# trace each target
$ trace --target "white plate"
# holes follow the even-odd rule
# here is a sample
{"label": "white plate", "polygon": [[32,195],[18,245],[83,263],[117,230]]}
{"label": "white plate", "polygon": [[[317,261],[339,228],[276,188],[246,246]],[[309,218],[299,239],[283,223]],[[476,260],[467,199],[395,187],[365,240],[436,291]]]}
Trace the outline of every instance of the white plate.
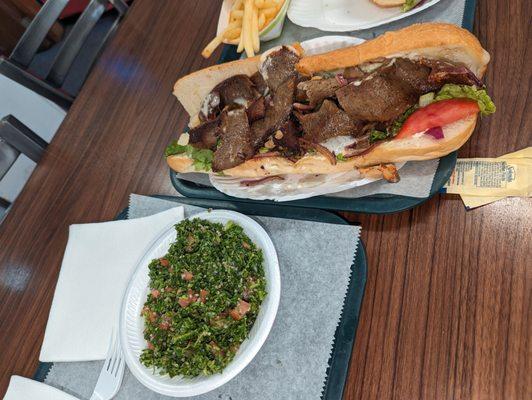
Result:
{"label": "white plate", "polygon": [[420,6],[413,9],[405,13],[402,12],[400,7],[383,8],[376,5],[370,0],[292,0],[288,12],[288,16],[291,21],[296,24],[305,27],[313,27],[324,31],[341,32],[345,32],[372,28],[404,18],[417,13],[434,5],[441,0],[429,0]]}
{"label": "white plate", "polygon": [[254,220],[240,213],[224,210],[216,210],[195,215],[190,218],[200,218],[214,222],[225,223],[232,221],[241,226],[246,234],[263,252],[265,262],[264,267],[266,282],[267,295],[262,304],[257,318],[247,339],[241,345],[234,359],[221,373],[209,376],[190,378],[162,376],[154,373],[152,369],[146,367],[140,363],[139,359],[142,349],[146,348],[147,344],[143,336],[144,322],[140,314],[147,297],[149,284],[148,265],[152,259],[164,256],[176,236],[174,227],[165,230],[149,247],[138,263],[124,296],[120,317],[120,341],[129,370],[144,385],[154,391],[164,395],[176,397],[184,397],[202,394],[212,390],[224,384],[234,377],[247,366],[260,349],[267,337],[273,324],[278,308],[280,297],[280,274],[277,253],[271,240],[263,228]]}

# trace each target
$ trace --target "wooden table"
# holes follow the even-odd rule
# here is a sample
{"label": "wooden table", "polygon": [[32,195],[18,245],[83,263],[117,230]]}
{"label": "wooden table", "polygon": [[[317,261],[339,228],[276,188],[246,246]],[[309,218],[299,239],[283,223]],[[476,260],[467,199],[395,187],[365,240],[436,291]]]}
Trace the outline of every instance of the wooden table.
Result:
{"label": "wooden table", "polygon": [[[361,223],[369,261],[369,275],[345,395],[346,399],[526,399],[532,391],[531,356],[531,203],[529,199],[509,199],[467,213],[458,197],[437,196],[417,209],[387,216],[348,215],[349,220]],[[129,193],[174,194],[161,151],[186,123],[185,114],[170,91],[176,78],[213,62],[202,60],[198,52],[213,37],[218,11],[211,0],[137,0],[114,38],[102,56],[43,159],[0,229],[0,396],[4,391],[12,373],[30,377],[34,373],[70,224],[110,220],[126,205]],[[531,75],[529,14],[524,0],[509,1],[479,0],[474,31],[493,57],[486,80],[498,108],[496,115],[484,119],[470,141],[460,151],[460,156],[496,156],[531,145],[531,110],[528,96]]]}

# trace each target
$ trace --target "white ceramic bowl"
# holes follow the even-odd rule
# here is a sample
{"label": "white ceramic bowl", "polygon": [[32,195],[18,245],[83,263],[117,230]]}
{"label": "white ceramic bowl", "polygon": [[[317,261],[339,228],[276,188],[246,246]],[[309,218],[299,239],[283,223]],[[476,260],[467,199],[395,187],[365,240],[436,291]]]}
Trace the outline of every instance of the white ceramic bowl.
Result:
{"label": "white ceramic bowl", "polygon": [[120,320],[120,341],[129,370],[144,385],[154,391],[164,395],[176,397],[184,397],[202,394],[217,388],[230,380],[246,367],[257,353],[265,341],[273,324],[277,311],[280,299],[280,274],[277,254],[272,242],[265,230],[254,220],[240,213],[224,210],[217,210],[194,215],[190,218],[200,218],[214,222],[225,223],[231,221],[243,227],[245,233],[263,252],[267,294],[261,306],[259,313],[248,338],[242,344],[235,357],[222,373],[192,378],[162,376],[141,364],[139,358],[142,351],[147,345],[143,336],[144,322],[140,314],[147,297],[149,284],[148,265],[152,259],[164,256],[177,235],[173,226],[161,233],[149,247],[139,261],[123,298]]}

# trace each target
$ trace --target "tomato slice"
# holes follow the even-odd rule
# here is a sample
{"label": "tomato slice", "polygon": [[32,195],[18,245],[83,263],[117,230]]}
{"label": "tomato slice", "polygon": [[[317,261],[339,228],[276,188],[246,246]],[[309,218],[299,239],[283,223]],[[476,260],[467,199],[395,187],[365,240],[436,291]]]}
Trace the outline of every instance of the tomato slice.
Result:
{"label": "tomato slice", "polygon": [[409,116],[396,136],[397,139],[409,137],[416,133],[421,132],[434,127],[446,125],[477,113],[479,109],[478,103],[474,100],[457,98],[439,101],[429,104],[429,105],[419,109]]}

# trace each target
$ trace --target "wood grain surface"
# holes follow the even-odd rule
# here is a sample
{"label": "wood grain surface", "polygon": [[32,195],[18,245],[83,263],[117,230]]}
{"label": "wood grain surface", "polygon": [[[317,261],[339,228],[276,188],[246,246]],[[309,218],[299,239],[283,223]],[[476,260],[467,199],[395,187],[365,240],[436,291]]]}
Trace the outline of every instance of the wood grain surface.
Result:
{"label": "wood grain surface", "polygon": [[[467,213],[458,197],[437,196],[414,210],[386,216],[345,214],[350,221],[361,223],[369,261],[367,285],[344,398],[349,399],[532,399],[532,360],[530,307],[531,303],[532,216],[530,199],[508,199]],[[137,0],[115,36],[108,45],[41,162],[0,229],[0,397],[4,394],[11,374],[31,377],[36,369],[42,339],[66,241],[68,224],[110,220],[126,205],[129,193],[175,195],[162,154],[164,147],[185,124],[187,119],[170,90],[176,78],[214,62],[202,60],[198,52],[214,35],[218,11],[211,0]],[[460,151],[460,157],[497,156],[531,145],[532,118],[529,95],[531,75],[531,40],[529,3],[525,0],[502,1],[478,0],[474,32],[493,57],[485,80],[498,107],[498,113],[482,120],[474,136]]]}

